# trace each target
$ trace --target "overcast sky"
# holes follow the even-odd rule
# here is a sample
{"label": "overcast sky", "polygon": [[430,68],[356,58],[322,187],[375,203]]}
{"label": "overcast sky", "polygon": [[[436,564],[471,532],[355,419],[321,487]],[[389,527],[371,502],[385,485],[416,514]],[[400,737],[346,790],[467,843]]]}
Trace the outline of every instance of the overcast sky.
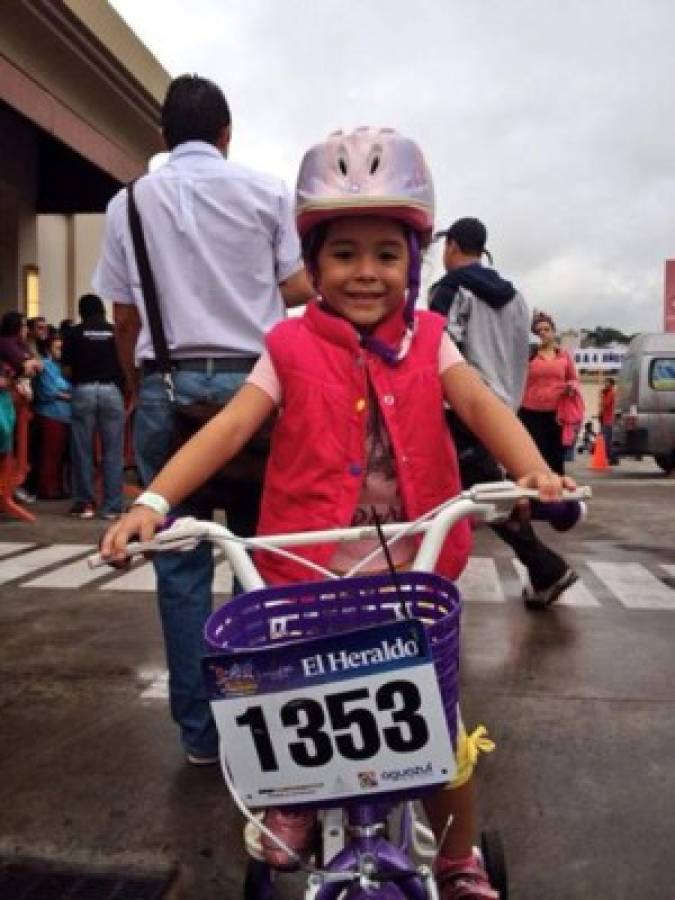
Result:
{"label": "overcast sky", "polygon": [[[664,260],[675,255],[675,2],[668,0],[359,0],[111,0],[112,4],[172,75],[198,71],[221,84],[234,112],[231,159],[281,175],[292,189],[302,152],[333,130],[367,124],[392,126],[419,142],[431,167],[436,187],[438,228],[461,216],[478,215],[486,224],[496,268],[518,285],[531,305],[551,311],[560,328],[610,325],[626,331],[661,330]],[[427,259],[427,282],[442,272],[438,245]]]}

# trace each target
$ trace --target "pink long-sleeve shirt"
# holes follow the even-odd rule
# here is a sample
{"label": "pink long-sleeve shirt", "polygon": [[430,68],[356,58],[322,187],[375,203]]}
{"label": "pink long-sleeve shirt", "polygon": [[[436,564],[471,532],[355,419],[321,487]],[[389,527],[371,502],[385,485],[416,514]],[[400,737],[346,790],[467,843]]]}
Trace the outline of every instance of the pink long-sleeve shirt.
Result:
{"label": "pink long-sleeve shirt", "polygon": [[521,406],[527,409],[538,411],[552,411],[556,409],[558,401],[566,386],[570,383],[574,384],[578,382],[578,376],[572,359],[566,351],[558,350],[555,357],[548,359],[538,353],[530,360],[524,394]]}

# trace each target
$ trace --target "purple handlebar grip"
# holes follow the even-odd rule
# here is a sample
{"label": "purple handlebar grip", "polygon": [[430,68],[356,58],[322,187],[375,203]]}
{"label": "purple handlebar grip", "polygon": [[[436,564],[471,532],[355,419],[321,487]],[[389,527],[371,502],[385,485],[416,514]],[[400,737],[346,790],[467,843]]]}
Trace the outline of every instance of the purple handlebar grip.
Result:
{"label": "purple handlebar grip", "polygon": [[530,500],[531,516],[532,520],[547,521],[556,530],[562,532],[569,530],[585,517],[586,506],[582,501],[570,500],[556,501],[547,503],[537,500]]}

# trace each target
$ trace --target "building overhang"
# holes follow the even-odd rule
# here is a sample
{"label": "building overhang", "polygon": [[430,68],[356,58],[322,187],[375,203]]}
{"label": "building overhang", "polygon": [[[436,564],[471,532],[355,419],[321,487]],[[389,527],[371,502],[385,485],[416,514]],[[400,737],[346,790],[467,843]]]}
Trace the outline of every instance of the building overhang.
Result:
{"label": "building overhang", "polygon": [[105,0],[16,0],[0,6],[0,100],[38,128],[39,180],[37,188],[37,211],[99,211],[118,186],[131,180],[146,170],[148,159],[162,148],[158,125],[161,98],[169,82],[168,75]]}

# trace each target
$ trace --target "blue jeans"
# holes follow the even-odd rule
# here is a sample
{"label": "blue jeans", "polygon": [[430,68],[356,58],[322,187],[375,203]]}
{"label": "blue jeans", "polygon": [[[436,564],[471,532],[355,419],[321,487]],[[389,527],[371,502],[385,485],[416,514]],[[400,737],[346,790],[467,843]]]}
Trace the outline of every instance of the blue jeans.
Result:
{"label": "blue jeans", "polygon": [[71,407],[72,411],[71,442],[73,499],[77,502],[93,504],[95,499],[94,480],[94,435],[99,435],[102,455],[103,502],[100,513],[118,513],[122,512],[123,494],[124,438],[125,410],[121,390],[113,383],[92,382],[73,386]]}
{"label": "blue jeans", "polygon": [[[218,751],[218,738],[202,677],[201,660],[204,650],[203,627],[212,610],[212,585],[214,568],[212,550],[208,543],[202,543],[194,551],[158,554],[153,558],[157,579],[158,602],[164,637],[169,678],[170,713],[181,729],[181,740],[186,751],[199,756],[215,756]],[[172,450],[173,412],[161,374],[151,374],[142,379],[134,423],[135,454],[142,484],[147,485],[166,462]],[[184,404],[201,401],[223,403],[229,400],[244,381],[245,374],[225,372],[206,373],[179,371],[173,375],[177,403]],[[257,518],[259,491],[252,489],[240,509],[227,510],[229,528],[240,534],[252,534]],[[210,515],[212,510],[196,509],[188,500],[171,513],[183,515]]]}

